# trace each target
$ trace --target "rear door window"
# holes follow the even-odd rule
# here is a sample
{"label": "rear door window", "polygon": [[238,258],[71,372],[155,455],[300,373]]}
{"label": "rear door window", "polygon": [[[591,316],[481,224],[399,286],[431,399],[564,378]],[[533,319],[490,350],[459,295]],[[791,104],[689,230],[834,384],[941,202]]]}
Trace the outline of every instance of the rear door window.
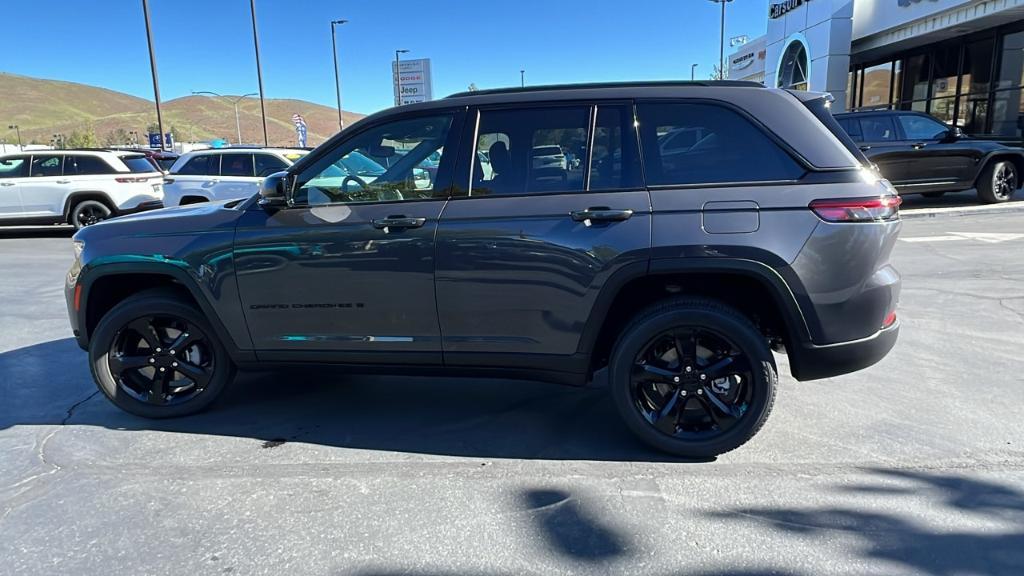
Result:
{"label": "rear door window", "polygon": [[33,155],[32,158],[30,177],[50,177],[62,175],[62,165],[63,155]]}
{"label": "rear door window", "polygon": [[867,116],[859,118],[860,127],[863,137],[863,141],[868,142],[874,142],[897,141],[895,125],[891,116],[879,116]]}
{"label": "rear door window", "polygon": [[585,158],[590,114],[590,106],[572,107],[484,110],[480,112],[471,195],[511,195],[584,191],[583,163],[579,160]]}
{"label": "rear door window", "polygon": [[226,154],[222,156],[221,163],[221,175],[232,177],[254,177],[253,155],[245,153],[235,153],[233,154]]}
{"label": "rear door window", "polygon": [[678,102],[650,102],[638,104],[638,117],[646,183],[650,186],[683,185],[794,180],[802,176],[804,170],[794,159],[760,128],[734,110],[717,104]]}
{"label": "rear door window", "polygon": [[202,154],[192,158],[185,163],[178,172],[178,174],[185,175],[199,175],[214,176],[220,174],[220,156],[215,154]]}
{"label": "rear door window", "polygon": [[13,158],[0,159],[0,179],[7,178],[18,178],[28,176],[28,163],[26,157],[11,157]]}
{"label": "rear door window", "polygon": [[117,171],[105,161],[95,156],[73,155],[68,155],[65,159],[63,171],[63,175],[95,175],[112,174]]}

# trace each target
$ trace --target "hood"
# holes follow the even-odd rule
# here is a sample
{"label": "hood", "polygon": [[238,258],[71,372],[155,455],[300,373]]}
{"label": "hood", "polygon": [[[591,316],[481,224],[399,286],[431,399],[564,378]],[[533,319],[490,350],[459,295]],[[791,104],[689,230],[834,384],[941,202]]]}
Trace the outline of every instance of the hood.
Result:
{"label": "hood", "polygon": [[123,238],[147,236],[160,236],[209,232],[226,229],[233,229],[236,221],[243,213],[244,200],[227,200],[154,210],[118,217],[84,228],[75,234],[74,239],[86,241],[93,239],[117,237]]}

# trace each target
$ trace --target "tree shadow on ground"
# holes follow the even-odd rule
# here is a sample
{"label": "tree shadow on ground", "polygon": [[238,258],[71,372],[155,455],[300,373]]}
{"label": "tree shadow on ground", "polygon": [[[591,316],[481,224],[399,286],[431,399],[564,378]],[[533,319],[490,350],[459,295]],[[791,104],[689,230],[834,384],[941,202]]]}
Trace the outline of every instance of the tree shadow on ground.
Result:
{"label": "tree shadow on ground", "polygon": [[149,420],[126,414],[99,395],[88,371],[86,357],[71,338],[31,346],[0,354],[0,430],[14,425],[65,424],[96,426],[116,430],[148,430],[254,438],[269,448],[291,441],[341,447],[469,457],[631,461],[674,461],[640,443],[623,426],[605,390],[581,389],[528,381],[346,375],[333,370],[309,369],[240,374],[221,400],[201,415],[167,420]]}
{"label": "tree shadow on ground", "polygon": [[[973,574],[1019,576],[1024,573],[1024,492],[996,483],[957,475],[908,470],[870,469],[880,483],[837,487],[836,492],[872,497],[925,499],[927,503],[915,509],[921,513],[901,514],[865,510],[855,506],[839,506],[820,508],[746,508],[712,515],[723,520],[757,522],[779,531],[796,534],[836,533],[854,539],[865,558],[883,561],[935,575]],[[929,524],[929,513],[937,505],[956,513],[957,524],[937,527]]]}

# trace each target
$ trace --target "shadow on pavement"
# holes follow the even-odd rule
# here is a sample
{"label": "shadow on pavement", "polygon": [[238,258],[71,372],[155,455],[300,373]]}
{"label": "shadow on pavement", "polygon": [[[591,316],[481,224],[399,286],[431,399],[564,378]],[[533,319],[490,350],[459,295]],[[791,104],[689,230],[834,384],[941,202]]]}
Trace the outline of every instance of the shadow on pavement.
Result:
{"label": "shadow on pavement", "polygon": [[54,226],[10,227],[0,227],[0,239],[15,238],[71,238],[75,231],[74,227],[53,225]]}
{"label": "shadow on pavement", "polygon": [[[947,193],[938,198],[927,198],[920,194],[909,194],[901,196],[903,200],[900,209],[905,210],[924,208],[948,208],[970,206],[978,206],[982,205],[976,192],[971,191],[963,192]],[[1012,203],[1024,201],[1024,191],[1018,191],[1010,201]]]}
{"label": "shadow on pavement", "polygon": [[345,375],[338,372],[312,369],[240,374],[221,400],[203,414],[170,420],[148,420],[124,413],[98,393],[87,368],[85,355],[70,338],[0,353],[0,430],[15,425],[71,424],[130,430],[152,430],[255,438],[269,449],[291,441],[351,448],[488,458],[568,459],[630,461],[673,461],[635,440],[621,422],[607,392],[525,381]]}
{"label": "shadow on pavement", "polygon": [[[754,521],[774,530],[803,535],[819,535],[827,539],[852,538],[865,558],[890,563],[932,575],[976,574],[1018,576],[1024,573],[1024,493],[996,483],[949,474],[907,470],[871,469],[870,473],[878,477],[879,484],[837,487],[836,492],[870,495],[887,494],[891,498],[915,498],[913,514],[860,509],[854,506],[811,508],[746,508],[711,515],[724,521]],[[936,526],[930,512],[934,509],[955,512],[956,524]]]}

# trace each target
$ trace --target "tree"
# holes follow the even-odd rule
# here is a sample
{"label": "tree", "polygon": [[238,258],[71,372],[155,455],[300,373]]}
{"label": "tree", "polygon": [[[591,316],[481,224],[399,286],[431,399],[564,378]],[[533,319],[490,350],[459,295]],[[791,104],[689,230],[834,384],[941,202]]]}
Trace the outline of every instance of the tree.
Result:
{"label": "tree", "polygon": [[104,145],[109,146],[125,146],[131,142],[131,137],[125,129],[121,128],[116,129],[108,132],[104,139]]}
{"label": "tree", "polygon": [[64,142],[65,147],[70,148],[94,148],[99,147],[99,142],[92,127],[90,126],[80,130],[75,130],[68,136]]}
{"label": "tree", "polygon": [[728,78],[719,65],[713,65],[713,69],[712,73],[710,77],[711,80],[723,80]]}

